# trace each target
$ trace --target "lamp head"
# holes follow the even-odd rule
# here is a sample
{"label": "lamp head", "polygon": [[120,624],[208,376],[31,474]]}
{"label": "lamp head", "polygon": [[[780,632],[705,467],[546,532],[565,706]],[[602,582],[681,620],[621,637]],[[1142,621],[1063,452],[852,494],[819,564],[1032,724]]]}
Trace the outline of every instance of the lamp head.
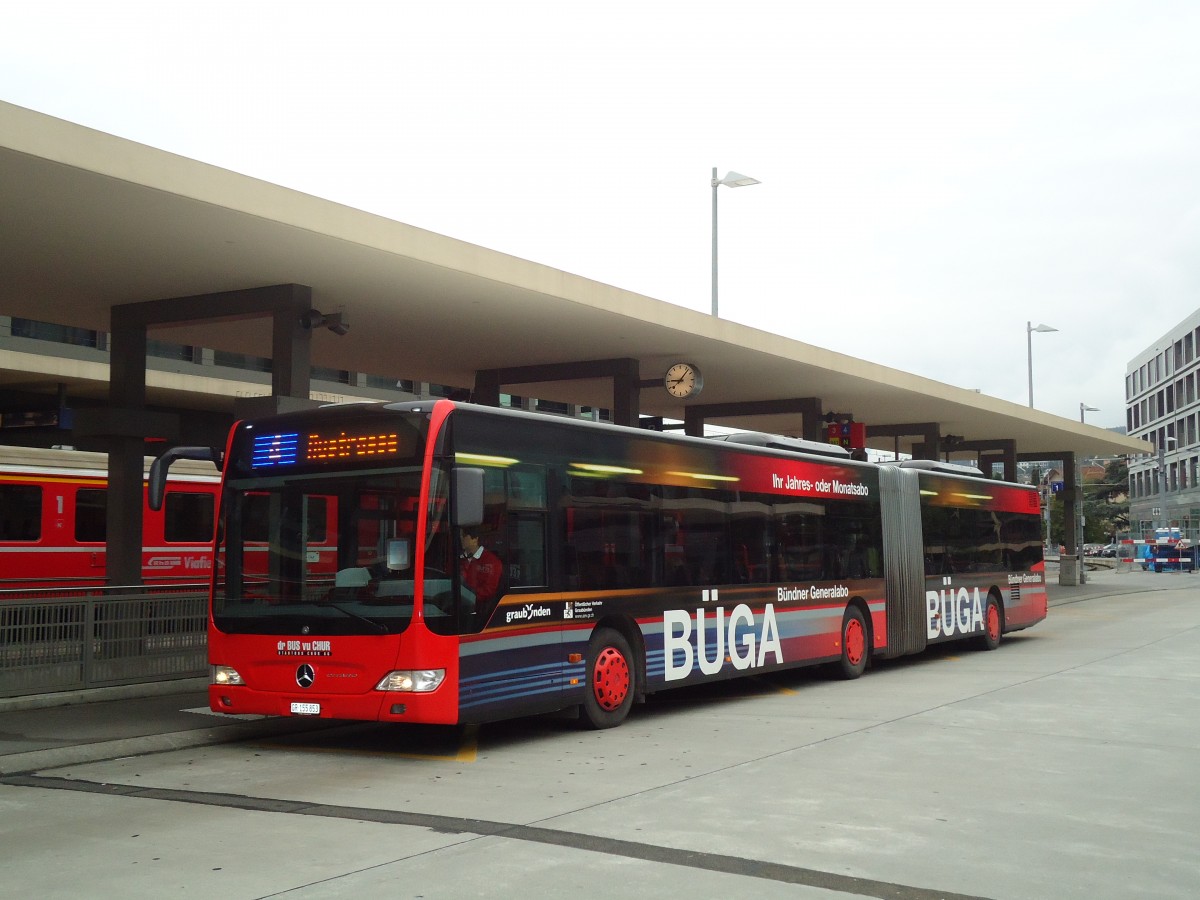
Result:
{"label": "lamp head", "polygon": [[717,183],[731,187],[735,187],[748,186],[761,183],[760,181],[752,177],[743,175],[733,171],[729,171],[725,177]]}

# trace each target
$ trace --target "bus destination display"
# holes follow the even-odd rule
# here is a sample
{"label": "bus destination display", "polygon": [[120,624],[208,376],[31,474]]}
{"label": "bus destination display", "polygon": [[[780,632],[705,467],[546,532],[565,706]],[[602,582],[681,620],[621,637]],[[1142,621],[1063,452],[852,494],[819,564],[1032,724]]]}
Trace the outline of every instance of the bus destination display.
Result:
{"label": "bus destination display", "polygon": [[340,431],[335,434],[287,432],[254,435],[250,465],[256,470],[304,465],[353,461],[375,458],[393,458],[399,455],[399,436],[397,432],[370,433],[357,434]]}

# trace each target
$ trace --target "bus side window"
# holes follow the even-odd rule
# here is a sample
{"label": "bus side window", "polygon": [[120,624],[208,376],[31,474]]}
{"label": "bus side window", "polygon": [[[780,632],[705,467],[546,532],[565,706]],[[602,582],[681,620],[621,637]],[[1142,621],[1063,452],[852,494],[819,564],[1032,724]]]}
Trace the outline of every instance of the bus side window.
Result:
{"label": "bus side window", "polygon": [[511,588],[546,586],[547,537],[546,477],[544,469],[534,466],[524,466],[514,469],[485,469],[485,513],[480,535],[483,546],[500,558],[503,569],[499,594]]}
{"label": "bus side window", "polygon": [[759,503],[740,501],[734,508],[731,524],[731,532],[734,556],[733,560],[735,581],[742,583],[761,583],[770,581],[771,544],[770,529],[770,508],[767,502]]}
{"label": "bus side window", "polygon": [[510,523],[510,555],[507,561],[510,584],[515,587],[541,587],[547,585],[546,549],[547,524],[545,514],[522,513],[514,516]]}

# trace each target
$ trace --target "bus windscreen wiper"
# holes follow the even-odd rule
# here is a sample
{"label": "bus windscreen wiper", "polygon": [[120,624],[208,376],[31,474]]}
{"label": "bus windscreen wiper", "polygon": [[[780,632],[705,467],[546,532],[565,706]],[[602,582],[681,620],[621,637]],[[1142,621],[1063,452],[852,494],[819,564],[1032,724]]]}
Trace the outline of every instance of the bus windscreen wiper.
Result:
{"label": "bus windscreen wiper", "polygon": [[316,601],[315,606],[322,608],[332,608],[352,618],[370,626],[376,629],[377,633],[384,634],[388,633],[388,627],[380,622],[353,611],[338,603],[328,600]]}

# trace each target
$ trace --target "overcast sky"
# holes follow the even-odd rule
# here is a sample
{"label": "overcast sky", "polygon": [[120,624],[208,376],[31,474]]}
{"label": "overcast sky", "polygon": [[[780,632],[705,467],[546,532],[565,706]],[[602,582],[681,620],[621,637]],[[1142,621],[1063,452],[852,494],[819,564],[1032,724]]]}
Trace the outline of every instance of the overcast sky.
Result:
{"label": "overcast sky", "polygon": [[1086,420],[1101,427],[1123,424],[1126,364],[1200,304],[1200,4],[1190,0],[979,2],[574,2],[302,2],[149,1],[7,3],[0,39],[0,99],[229,169],[697,310],[711,308],[711,168],[751,174],[761,185],[719,191],[721,316],[755,327],[1022,404],[1028,403],[1027,321],[1060,329],[1033,335],[1035,407],[1077,420],[1081,402],[1100,409]]}

